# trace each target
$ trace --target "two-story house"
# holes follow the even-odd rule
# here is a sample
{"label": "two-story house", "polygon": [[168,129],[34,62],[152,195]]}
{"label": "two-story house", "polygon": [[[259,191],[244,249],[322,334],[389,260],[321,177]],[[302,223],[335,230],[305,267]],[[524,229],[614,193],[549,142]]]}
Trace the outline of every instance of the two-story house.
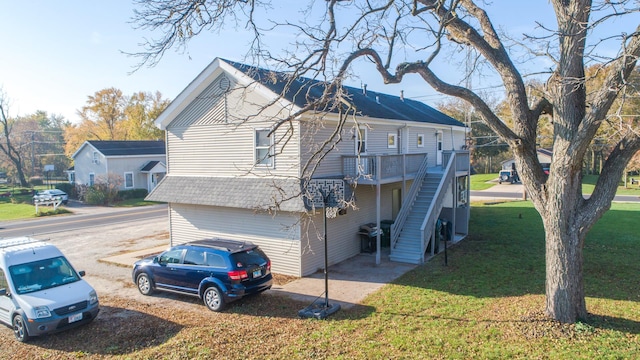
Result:
{"label": "two-story house", "polygon": [[[327,224],[328,261],[330,265],[357,255],[361,250],[362,225],[372,223],[379,228],[384,218],[395,221],[390,227],[389,251],[391,260],[422,264],[433,252],[437,219],[447,219],[456,241],[467,235],[469,214],[468,197],[469,154],[464,150],[466,129],[462,123],[418,101],[345,86],[341,90],[336,106],[304,110],[311,100],[319,97],[324,89],[324,83],[304,78],[291,78],[286,75],[217,58],[187,86],[156,120],[156,125],[165,130],[167,147],[167,176],[146,199],[169,203],[170,238],[171,246],[200,238],[217,237],[250,241],[259,244],[271,259],[274,272],[299,276],[311,274],[324,267],[324,241],[322,188],[341,200],[332,203]],[[377,245],[375,261],[380,262],[381,248]]]}
{"label": "two-story house", "polygon": [[72,156],[74,167],[67,172],[71,183],[91,186],[100,181],[106,181],[109,176],[116,176],[121,182],[119,190],[144,189],[151,192],[164,176],[166,172],[165,162],[166,156],[165,142],[161,140],[112,141],[89,140],[84,142]]}

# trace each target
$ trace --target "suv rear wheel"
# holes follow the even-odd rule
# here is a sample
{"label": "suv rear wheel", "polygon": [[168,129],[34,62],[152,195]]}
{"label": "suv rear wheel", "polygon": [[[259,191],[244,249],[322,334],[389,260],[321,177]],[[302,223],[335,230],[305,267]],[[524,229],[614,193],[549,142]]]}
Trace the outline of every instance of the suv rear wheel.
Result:
{"label": "suv rear wheel", "polygon": [[222,310],[224,306],[224,300],[221,291],[215,286],[209,286],[205,291],[203,295],[203,300],[206,306],[211,310],[216,312]]}
{"label": "suv rear wheel", "polygon": [[154,286],[153,282],[146,273],[142,273],[138,275],[136,283],[137,283],[138,290],[139,290],[141,294],[145,295],[149,295],[153,294],[154,290]]}
{"label": "suv rear wheel", "polygon": [[27,331],[22,315],[15,315],[12,320],[13,330],[15,336],[18,341],[23,342],[27,342],[30,338]]}

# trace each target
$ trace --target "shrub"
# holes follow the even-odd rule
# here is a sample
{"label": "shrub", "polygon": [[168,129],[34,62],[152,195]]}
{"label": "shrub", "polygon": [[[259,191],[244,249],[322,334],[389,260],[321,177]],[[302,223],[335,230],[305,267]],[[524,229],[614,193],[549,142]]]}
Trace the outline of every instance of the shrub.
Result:
{"label": "shrub", "polygon": [[134,199],[143,198],[147,196],[148,192],[146,189],[132,189],[130,190],[122,190],[118,192],[118,195],[119,199],[123,200]]}
{"label": "shrub", "polygon": [[37,186],[45,184],[43,182],[43,181],[42,177],[36,176],[29,178],[29,183],[33,186]]}
{"label": "shrub", "polygon": [[74,184],[68,183],[59,183],[55,185],[56,189],[58,189],[63,191],[68,194],[70,198],[74,199],[78,199],[78,194],[76,190],[76,186]]}
{"label": "shrub", "polygon": [[87,189],[84,195],[84,200],[87,204],[98,205],[107,205],[107,197],[104,191],[95,186],[92,186]]}

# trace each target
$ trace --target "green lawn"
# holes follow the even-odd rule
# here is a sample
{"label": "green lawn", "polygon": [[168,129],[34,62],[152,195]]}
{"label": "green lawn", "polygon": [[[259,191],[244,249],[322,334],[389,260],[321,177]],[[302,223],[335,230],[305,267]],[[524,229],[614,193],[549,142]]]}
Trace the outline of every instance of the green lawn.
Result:
{"label": "green lawn", "polygon": [[[23,219],[54,215],[73,212],[61,206],[57,211],[53,211],[52,207],[43,206],[39,208],[39,214],[36,214],[35,207],[32,203],[32,195],[29,189],[15,189],[14,188],[0,188],[0,194],[4,193],[8,191],[12,193],[12,197],[0,197],[0,221],[5,221]],[[115,206],[121,207],[126,207],[143,206],[157,204],[154,202],[148,202],[143,199],[129,199],[119,202]]]}
{"label": "green lawn", "polygon": [[476,175],[471,175],[470,180],[470,189],[474,191],[485,190],[493,186],[497,183],[491,181],[498,178],[498,174],[474,174]]}
{"label": "green lawn", "polygon": [[[470,183],[470,189],[473,191],[487,190],[498,183],[492,180],[498,179],[498,173],[493,174],[479,174],[471,175]],[[583,179],[583,193],[588,195],[592,193],[598,178],[598,175],[585,175]],[[616,194],[619,195],[633,195],[640,196],[640,186],[636,185],[629,185],[626,189],[621,181]]]}
{"label": "green lawn", "polygon": [[592,317],[574,325],[561,325],[546,319],[543,314],[545,274],[544,265],[544,236],[540,218],[530,202],[512,202],[489,206],[475,205],[472,209],[470,236],[457,246],[449,249],[447,267],[442,254],[368,298],[365,304],[371,312],[353,319],[344,314],[310,334],[301,336],[296,346],[320,342],[319,354],[340,358],[418,359],[527,358],[577,359],[610,358],[624,359],[637,357],[640,351],[640,292],[638,250],[640,246],[635,223],[640,216],[640,204],[616,204],[593,229],[585,244],[585,269],[587,304]]}
{"label": "green lawn", "polygon": [[[121,358],[188,358],[223,353],[232,358],[240,358],[242,352],[260,353],[260,349],[269,349],[259,358],[280,359],[609,359],[636,359],[640,353],[640,293],[637,228],[635,224],[640,216],[640,204],[616,204],[593,229],[585,244],[585,281],[589,318],[572,325],[563,325],[547,319],[543,314],[545,277],[544,258],[544,239],[540,217],[529,202],[511,202],[493,205],[473,204],[469,237],[462,242],[450,248],[446,267],[443,253],[366,298],[362,305],[338,312],[325,321],[296,319],[299,303],[284,301],[273,303],[265,299],[249,299],[236,306],[226,315],[211,314],[216,326],[204,326],[198,323],[180,322],[180,332],[156,345],[126,353]],[[259,323],[261,336],[244,336],[241,342],[216,340],[216,328],[241,336],[237,328],[251,328]]]}
{"label": "green lawn", "polygon": [[[640,262],[638,258],[640,243],[637,233],[637,220],[640,216],[640,204],[615,204],[593,228],[586,240],[584,248],[585,295],[590,316],[575,324],[565,326],[544,317],[545,254],[543,230],[540,217],[529,201],[516,201],[489,205],[472,203],[469,237],[448,249],[448,266],[442,253],[367,297],[361,305],[341,310],[324,321],[298,318],[297,313],[305,303],[273,296],[256,296],[241,300],[222,313],[178,309],[165,305],[152,306],[128,299],[123,303],[104,295],[105,311],[124,311],[120,306],[136,308],[130,314],[133,338],[118,338],[120,331],[103,322],[94,322],[92,332],[82,331],[50,337],[30,345],[14,345],[30,351],[28,358],[164,359],[213,358],[313,359],[635,359],[640,353]],[[97,334],[102,333],[111,340],[97,350],[86,344],[92,341],[105,344]],[[68,346],[69,334],[82,339],[80,347]],[[192,306],[204,308],[198,300]]]}

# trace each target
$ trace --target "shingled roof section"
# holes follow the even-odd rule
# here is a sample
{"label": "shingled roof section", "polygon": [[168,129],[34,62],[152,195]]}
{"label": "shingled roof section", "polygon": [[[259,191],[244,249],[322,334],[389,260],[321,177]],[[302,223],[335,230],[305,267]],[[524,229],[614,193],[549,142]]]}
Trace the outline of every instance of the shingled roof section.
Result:
{"label": "shingled roof section", "polygon": [[237,177],[236,178],[218,177],[170,176],[165,177],[146,198],[146,200],[164,202],[213,206],[241,208],[259,210],[265,210],[274,209],[277,203],[278,210],[294,212],[306,211],[300,194],[301,190],[300,180],[294,179],[280,179]]}
{"label": "shingled roof section", "polygon": [[[359,115],[382,119],[423,122],[444,125],[465,127],[463,123],[421,102],[406,98],[347,86],[342,87],[346,94],[345,99],[356,107]],[[313,79],[300,77],[291,82],[284,95],[285,99],[300,107],[306,106],[309,102],[320,98],[324,90],[324,83]],[[282,94],[290,75],[283,73],[271,71],[235,62],[223,60],[277,94]],[[338,112],[335,108],[332,112]],[[324,109],[316,109],[322,111]]]}
{"label": "shingled roof section", "polygon": [[107,141],[89,140],[88,143],[98,150],[101,153],[106,156],[124,156],[147,155],[165,155],[166,149],[164,141],[160,140],[148,140],[130,141]]}

